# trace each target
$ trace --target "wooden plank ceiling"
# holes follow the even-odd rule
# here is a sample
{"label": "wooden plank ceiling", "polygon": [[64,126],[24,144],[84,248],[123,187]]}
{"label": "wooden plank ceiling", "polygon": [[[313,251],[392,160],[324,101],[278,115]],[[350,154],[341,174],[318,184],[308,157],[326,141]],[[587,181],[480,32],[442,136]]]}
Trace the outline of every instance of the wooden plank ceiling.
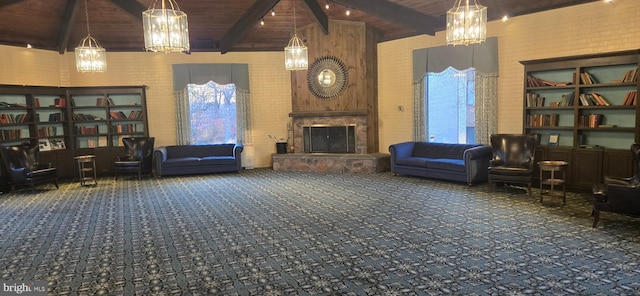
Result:
{"label": "wooden plank ceiling", "polygon": [[[424,34],[432,35],[444,29],[446,12],[454,5],[455,0],[176,0],[181,10],[187,13],[190,33],[191,51],[227,52],[232,51],[282,51],[293,33],[294,4],[296,9],[295,19],[298,27],[317,23],[329,34],[328,20],[346,20],[364,22],[379,33],[383,41]],[[0,44],[22,46],[29,44],[33,47],[61,52],[72,51],[87,34],[87,25],[84,0],[0,0]],[[86,0],[91,34],[107,51],[144,51],[141,13],[148,8],[152,0]],[[602,0],[478,0],[482,5],[487,6],[489,20],[498,20],[506,14],[510,17]],[[348,17],[345,13],[348,7],[351,13]],[[265,25],[259,24],[263,18]],[[328,2],[329,9],[324,8]]]}

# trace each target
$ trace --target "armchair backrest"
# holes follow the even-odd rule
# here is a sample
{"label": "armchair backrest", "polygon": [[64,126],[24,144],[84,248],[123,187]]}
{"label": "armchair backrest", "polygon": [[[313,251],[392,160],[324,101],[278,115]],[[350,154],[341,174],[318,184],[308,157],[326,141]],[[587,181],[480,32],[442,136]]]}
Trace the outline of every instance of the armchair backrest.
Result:
{"label": "armchair backrest", "polygon": [[535,148],[537,141],[535,135],[523,134],[494,134],[490,136],[491,146],[493,150],[492,166],[503,166],[529,168],[532,169],[533,167]]}
{"label": "armchair backrest", "polygon": [[17,145],[9,146],[2,146],[2,156],[7,167],[13,169],[20,169],[24,168],[28,172],[35,170],[38,166],[39,148],[37,144],[27,143]]}
{"label": "armchair backrest", "polygon": [[143,170],[151,168],[154,146],[155,137],[128,137],[122,139],[123,143],[125,147],[126,155],[132,160],[137,160],[142,161]]}

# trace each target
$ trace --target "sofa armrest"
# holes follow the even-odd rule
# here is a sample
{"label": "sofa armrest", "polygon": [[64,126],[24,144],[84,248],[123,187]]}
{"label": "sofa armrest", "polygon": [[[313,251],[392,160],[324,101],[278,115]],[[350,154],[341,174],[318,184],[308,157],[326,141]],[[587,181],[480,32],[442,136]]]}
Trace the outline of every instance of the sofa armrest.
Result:
{"label": "sofa armrest", "polygon": [[488,180],[488,169],[490,161],[493,156],[493,149],[489,146],[483,145],[470,148],[465,150],[463,158],[464,160],[465,170],[467,177],[467,183],[470,185],[476,182],[482,181],[483,182]]}
{"label": "sofa armrest", "polygon": [[153,153],[153,161],[155,165],[155,171],[157,176],[162,176],[162,165],[167,159],[168,155],[167,151],[166,146],[160,146],[155,149]]}
{"label": "sofa armrest", "polygon": [[235,144],[233,151],[233,156],[236,162],[237,167],[238,171],[242,170],[241,157],[241,153],[243,150],[243,145],[241,144]]}
{"label": "sofa armrest", "polygon": [[412,156],[414,146],[414,142],[405,142],[389,145],[391,173],[395,173],[395,164],[397,159],[400,158],[408,157]]}

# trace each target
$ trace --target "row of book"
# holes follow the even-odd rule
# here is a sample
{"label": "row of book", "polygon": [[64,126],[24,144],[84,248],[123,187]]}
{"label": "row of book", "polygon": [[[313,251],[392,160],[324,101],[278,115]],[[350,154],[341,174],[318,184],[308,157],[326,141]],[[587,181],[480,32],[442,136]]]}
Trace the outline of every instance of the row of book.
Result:
{"label": "row of book", "polygon": [[53,136],[57,136],[57,127],[53,126],[47,126],[45,127],[39,127],[37,130],[38,137],[44,137]]}
{"label": "row of book", "polygon": [[111,126],[111,132],[114,133],[129,133],[136,132],[136,124],[119,124]]}
{"label": "row of book", "polygon": [[29,105],[22,103],[12,103],[1,101],[0,104],[0,108],[12,108],[19,107],[24,108],[29,107]]}
{"label": "row of book", "polygon": [[14,114],[6,114],[2,113],[4,114],[0,114],[0,124],[19,123],[29,122],[30,120],[30,116],[28,113]]}
{"label": "row of book", "polygon": [[605,116],[601,114],[587,114],[578,117],[578,126],[581,127],[597,128],[598,127],[604,123]]}
{"label": "row of book", "polygon": [[142,114],[143,114],[141,110],[131,110],[128,115],[126,114],[122,111],[111,111],[110,114],[110,118],[113,119],[142,119]]}
{"label": "row of book", "polygon": [[76,135],[85,135],[98,134],[99,132],[99,126],[97,125],[95,126],[78,126],[74,127],[74,131]]}
{"label": "row of book", "polygon": [[526,124],[527,126],[538,127],[557,127],[559,123],[559,114],[532,114],[527,116]]}
{"label": "row of book", "polygon": [[532,75],[528,75],[527,78],[527,86],[530,87],[534,87],[555,86],[565,86],[570,85],[573,83],[571,82],[558,82],[541,79],[536,77]]}
{"label": "row of book", "polygon": [[[593,75],[587,71],[579,73],[573,73],[572,82],[558,82],[541,79],[536,77],[532,75],[527,75],[527,86],[530,87],[561,86],[565,86],[575,84],[579,80],[581,85],[588,85],[595,84],[599,83],[598,79]],[[612,80],[611,83],[617,83],[624,82],[622,83],[635,82],[638,80],[638,67],[626,71],[621,79],[617,80]]]}
{"label": "row of book", "polygon": [[638,78],[638,69],[637,67],[633,69],[626,71],[623,77],[620,82],[636,82]]}
{"label": "row of book", "polygon": [[18,129],[3,129],[1,130],[0,131],[0,139],[3,140],[11,140],[18,139],[22,138],[22,130]]}
{"label": "row of book", "polygon": [[111,98],[107,97],[101,97],[96,99],[96,106],[106,106],[115,105],[115,104]]}
{"label": "row of book", "polygon": [[580,104],[583,106],[609,106],[611,105],[609,101],[603,96],[599,94],[595,93],[590,93],[592,94],[580,94],[579,99],[580,97]]}
{"label": "row of book", "polygon": [[544,106],[545,100],[545,98],[535,93],[530,92],[526,93],[526,107],[540,107]]}
{"label": "row of book", "polygon": [[105,136],[100,136],[96,142],[96,139],[87,139],[87,147],[90,148],[102,147],[106,147],[108,146],[107,137]]}
{"label": "row of book", "polygon": [[[66,98],[62,97],[60,97],[54,99],[54,103],[53,105],[49,105],[49,107],[66,107]],[[41,102],[40,98],[36,98],[38,97],[34,98],[34,106],[37,107],[41,107]]]}
{"label": "row of book", "polygon": [[97,120],[101,120],[102,118],[96,116],[91,114],[85,114],[77,113],[73,113],[72,118],[75,121],[86,121]]}
{"label": "row of book", "polygon": [[627,93],[623,102],[623,105],[628,106],[632,106],[637,105],[637,91],[631,91]]}

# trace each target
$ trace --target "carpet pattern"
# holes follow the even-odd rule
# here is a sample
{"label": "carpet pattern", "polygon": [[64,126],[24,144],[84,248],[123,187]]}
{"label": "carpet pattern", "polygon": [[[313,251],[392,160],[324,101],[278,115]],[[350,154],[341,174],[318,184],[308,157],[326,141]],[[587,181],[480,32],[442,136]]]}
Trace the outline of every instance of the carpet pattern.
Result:
{"label": "carpet pattern", "polygon": [[640,220],[603,212],[597,229],[591,227],[590,196],[570,193],[564,206],[560,197],[539,203],[536,190],[530,199],[522,188],[502,187],[489,194],[486,185],[472,186],[383,173],[373,174],[345,174],[289,172],[255,169],[239,173],[137,180],[102,178],[96,187],[80,187],[78,183],[63,183],[59,189],[44,186],[34,195],[29,190],[0,195],[0,280],[47,280],[50,295],[561,295],[638,295],[640,288]]}

